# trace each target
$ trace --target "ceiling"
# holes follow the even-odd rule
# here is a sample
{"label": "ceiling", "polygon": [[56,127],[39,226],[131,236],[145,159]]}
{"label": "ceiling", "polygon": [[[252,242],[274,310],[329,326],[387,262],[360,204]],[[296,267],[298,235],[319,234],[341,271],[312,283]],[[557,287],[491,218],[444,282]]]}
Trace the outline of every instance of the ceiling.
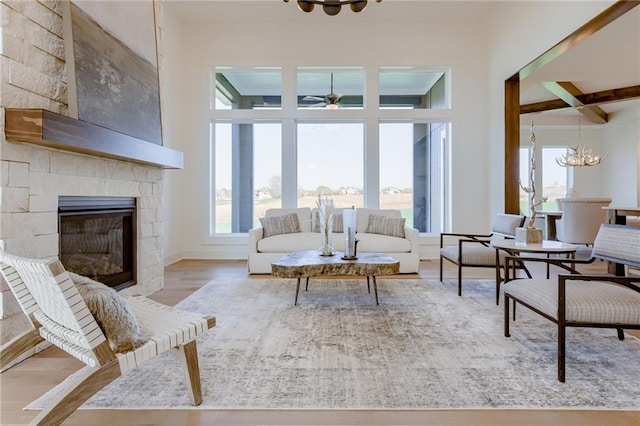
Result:
{"label": "ceiling", "polygon": [[[254,22],[273,23],[300,22],[319,23],[328,22],[347,25],[352,23],[433,22],[443,22],[443,18],[452,22],[490,22],[492,13],[502,2],[477,0],[455,1],[408,0],[383,0],[380,4],[371,0],[366,10],[358,14],[346,9],[337,16],[328,16],[318,9],[309,14],[298,11],[294,0],[286,4],[281,0],[213,0],[201,1],[165,0],[166,7],[187,22]],[[552,100],[558,98],[543,86],[544,82],[565,81],[571,82],[584,93],[588,93],[631,86],[640,85],[640,7],[638,6],[521,81],[521,104]],[[627,108],[640,108],[640,99],[604,104],[600,106],[607,114],[616,114]],[[577,113],[571,107],[559,110],[542,113],[546,120],[565,120],[569,116],[576,117]],[[419,89],[410,87],[411,82],[407,81],[405,91],[418,93]],[[320,87],[309,91],[320,93],[327,92],[327,87]],[[348,92],[350,88],[344,87],[342,91]],[[246,13],[249,6],[252,13]]]}

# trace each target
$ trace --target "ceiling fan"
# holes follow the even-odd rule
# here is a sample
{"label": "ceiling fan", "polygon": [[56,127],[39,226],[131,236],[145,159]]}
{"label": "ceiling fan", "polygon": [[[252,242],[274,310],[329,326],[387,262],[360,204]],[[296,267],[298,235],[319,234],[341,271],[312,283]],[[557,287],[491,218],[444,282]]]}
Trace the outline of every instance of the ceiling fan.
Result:
{"label": "ceiling fan", "polygon": [[333,73],[331,73],[330,93],[325,96],[324,98],[316,96],[305,96],[302,101],[321,101],[315,104],[309,106],[311,107],[325,107],[328,109],[337,109],[339,106],[339,101],[342,96],[333,92]]}

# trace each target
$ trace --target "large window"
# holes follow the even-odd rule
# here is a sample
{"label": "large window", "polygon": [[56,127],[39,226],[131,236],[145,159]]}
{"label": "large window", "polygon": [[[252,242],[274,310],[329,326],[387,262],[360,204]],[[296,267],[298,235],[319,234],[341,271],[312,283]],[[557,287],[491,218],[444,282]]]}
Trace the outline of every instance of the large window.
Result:
{"label": "large window", "polygon": [[263,217],[266,209],[280,207],[282,186],[281,171],[281,123],[245,123],[217,122],[214,126],[213,148],[214,158],[214,186],[215,190],[212,232],[218,234],[246,232],[258,224],[258,217]]}
{"label": "large window", "polygon": [[211,122],[210,203],[210,233],[216,236],[245,233],[258,224],[268,208],[314,207],[319,195],[332,198],[337,208],[363,207],[399,209],[409,225],[427,233],[437,233],[448,229],[449,181],[450,113],[435,111],[450,109],[450,86],[447,70],[412,67],[384,67],[374,69],[360,66],[308,67],[217,67],[211,73],[209,117]]}
{"label": "large window", "polygon": [[362,207],[364,182],[363,177],[363,146],[364,138],[363,123],[358,123],[318,122],[314,123],[301,123],[297,124],[298,154],[298,186],[297,207],[314,207],[318,196],[327,196],[333,199],[335,208]]}
{"label": "large window", "polygon": [[443,166],[446,153],[447,125],[443,123],[384,123],[380,123],[380,208],[400,209],[408,224],[423,232],[437,232],[444,228],[444,217],[441,212],[446,202],[446,192]]}

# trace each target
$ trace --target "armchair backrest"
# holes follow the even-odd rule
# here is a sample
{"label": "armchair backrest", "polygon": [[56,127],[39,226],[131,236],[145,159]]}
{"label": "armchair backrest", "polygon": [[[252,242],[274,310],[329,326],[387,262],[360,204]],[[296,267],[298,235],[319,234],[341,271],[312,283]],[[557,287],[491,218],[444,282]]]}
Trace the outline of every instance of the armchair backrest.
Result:
{"label": "armchair backrest", "polygon": [[493,222],[491,230],[492,234],[496,235],[495,234],[508,237],[515,237],[516,228],[523,226],[526,218],[524,215],[506,214],[497,214],[497,215]]}
{"label": "armchair backrest", "polygon": [[601,224],[595,240],[592,252],[592,256],[598,259],[606,260],[631,266],[640,266],[640,227],[636,226],[609,224]]}
{"label": "armchair backrest", "polygon": [[39,329],[42,337],[89,365],[96,366],[99,362],[92,350],[107,340],[67,272],[58,260],[31,259],[10,255],[0,249],[0,272],[11,289],[23,311],[34,326]]}
{"label": "armchair backrest", "polygon": [[557,239],[562,242],[576,244],[593,244],[601,224],[606,222],[607,212],[602,208],[609,205],[613,201],[609,198],[593,198],[580,197],[576,198],[565,198],[557,199],[558,206],[562,212],[562,216],[556,225],[557,229]]}

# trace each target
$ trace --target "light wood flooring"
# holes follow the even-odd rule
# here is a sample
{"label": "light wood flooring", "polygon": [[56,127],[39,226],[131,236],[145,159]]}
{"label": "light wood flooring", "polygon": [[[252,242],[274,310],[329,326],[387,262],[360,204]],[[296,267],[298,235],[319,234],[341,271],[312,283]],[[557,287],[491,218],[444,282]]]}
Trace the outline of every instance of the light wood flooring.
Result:
{"label": "light wood flooring", "polygon": [[[522,410],[518,409],[444,410],[202,410],[198,409],[172,410],[88,410],[82,409],[75,412],[65,423],[71,425],[316,425],[532,425],[594,426],[640,425],[640,411],[598,410]],[[49,348],[6,371],[0,375],[0,425],[27,424],[36,415],[36,411],[22,411],[23,407],[53,387],[82,366],[80,362],[55,348]],[[211,280],[221,277],[247,279],[246,261],[223,261],[185,260],[167,267],[165,273],[165,288],[151,296],[155,300],[172,305],[180,301]],[[422,261],[420,273],[421,278],[438,278],[438,261]],[[491,269],[468,268],[464,277],[492,278],[494,273]],[[455,270],[448,265],[445,270],[445,277],[455,278]],[[606,268],[602,264],[587,267],[591,270],[602,271]],[[500,309],[489,305],[486,309]]]}

